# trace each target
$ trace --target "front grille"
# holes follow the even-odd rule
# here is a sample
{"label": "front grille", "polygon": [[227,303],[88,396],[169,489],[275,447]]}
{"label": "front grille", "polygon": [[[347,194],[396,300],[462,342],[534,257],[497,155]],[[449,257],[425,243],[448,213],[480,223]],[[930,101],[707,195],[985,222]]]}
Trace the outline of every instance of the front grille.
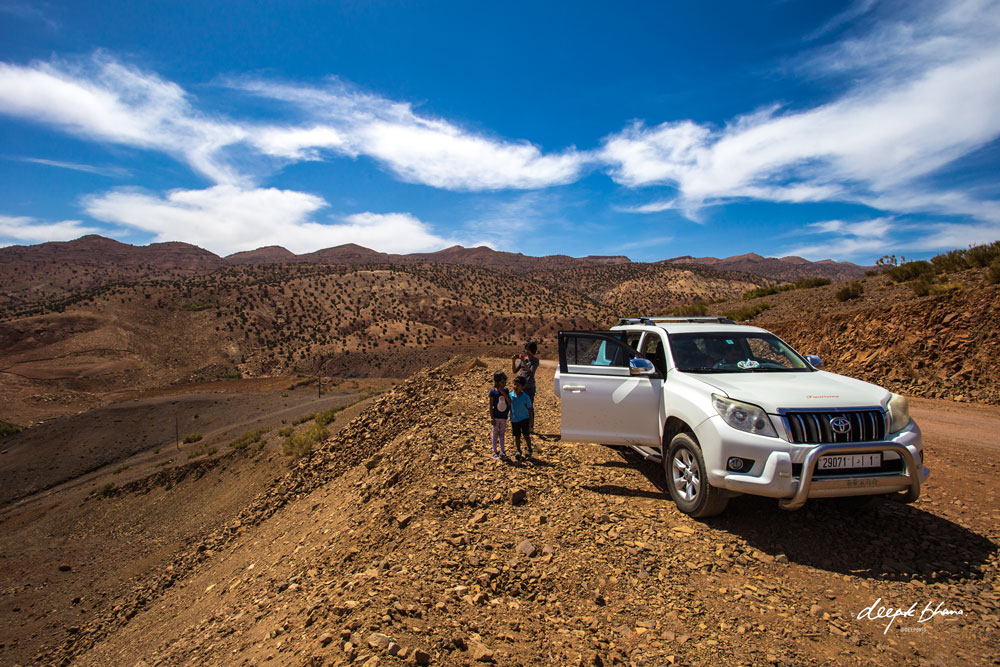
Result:
{"label": "front grille", "polygon": [[[783,413],[783,419],[791,442],[797,444],[853,443],[883,441],[886,436],[886,426],[884,413],[880,410],[843,410],[818,412],[792,411]],[[837,418],[844,418],[850,422],[850,429],[845,433],[836,433],[830,422]]]}

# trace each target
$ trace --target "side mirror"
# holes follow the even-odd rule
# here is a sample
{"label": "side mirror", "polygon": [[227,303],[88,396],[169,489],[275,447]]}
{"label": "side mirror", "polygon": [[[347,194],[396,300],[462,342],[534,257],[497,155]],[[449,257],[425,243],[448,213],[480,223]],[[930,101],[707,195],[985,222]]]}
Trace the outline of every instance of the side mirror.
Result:
{"label": "side mirror", "polygon": [[819,356],[815,355],[806,355],[806,360],[815,368],[820,368],[824,365],[822,360]]}
{"label": "side mirror", "polygon": [[629,359],[629,368],[631,376],[651,376],[656,374],[656,368],[650,360],[639,357]]}

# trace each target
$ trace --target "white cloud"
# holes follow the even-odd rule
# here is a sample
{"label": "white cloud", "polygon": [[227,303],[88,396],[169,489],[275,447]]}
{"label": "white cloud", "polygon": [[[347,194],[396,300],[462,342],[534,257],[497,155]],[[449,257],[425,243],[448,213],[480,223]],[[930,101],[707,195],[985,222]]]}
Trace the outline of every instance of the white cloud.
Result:
{"label": "white cloud", "polygon": [[[259,81],[243,81],[233,85],[253,94],[290,103],[308,115],[320,127],[336,135],[341,142],[336,147],[343,153],[368,155],[382,163],[404,180],[452,190],[531,189],[572,182],[577,179],[590,158],[587,154],[570,149],[562,153],[546,155],[529,142],[512,142],[468,131],[448,121],[416,113],[411,105],[354,90],[336,81],[323,88],[308,87]],[[304,136],[299,149],[319,147]]]}
{"label": "white cloud", "polygon": [[324,88],[255,82],[238,84],[246,92],[288,102],[304,121],[264,125],[255,121],[218,118],[197,110],[185,90],[171,82],[97,53],[92,60],[79,66],[59,61],[22,66],[0,63],[0,112],[56,127],[81,138],[167,152],[216,183],[249,186],[252,180],[248,165],[241,165],[231,149],[242,146],[279,161],[323,160],[324,152],[345,156],[369,155],[404,180],[452,190],[532,189],[576,181],[590,157],[572,149],[549,155],[526,141],[509,141],[469,131],[447,121],[417,114],[408,104],[353,90],[335,82]]}
{"label": "white cloud", "polygon": [[676,199],[658,200],[641,205],[632,207],[620,207],[616,209],[622,212],[646,214],[656,213],[678,209],[679,207]]}
{"label": "white cloud", "polygon": [[102,167],[85,164],[40,158],[26,157],[13,157],[12,159],[23,162],[83,172],[112,177],[124,177],[129,175],[128,170],[118,167]]}
{"label": "white cloud", "polygon": [[26,67],[0,63],[0,112],[55,126],[71,134],[93,140],[163,151],[185,161],[194,169],[216,182],[239,182],[243,177],[237,170],[220,160],[217,154],[221,148],[244,139],[247,131],[238,125],[211,119],[195,111],[180,87],[157,76],[123,65],[98,53],[86,66],[73,67],[65,63],[36,63]]}
{"label": "white cloud", "polygon": [[[921,5],[926,14],[895,19],[889,40],[879,28],[825,53],[827,68],[836,64],[851,71],[859,82],[840,98],[813,109],[784,112],[777,106],[741,117],[722,129],[687,121],[669,122],[650,127],[638,122],[607,138],[599,155],[607,162],[613,179],[626,186],[672,185],[678,189],[680,207],[693,217],[704,204],[742,198],[789,202],[840,200],[864,202],[900,200],[915,190],[914,181],[928,176],[950,162],[994,140],[1000,133],[1000,68],[1000,6],[996,1],[952,4],[934,13],[935,5]],[[970,206],[954,208],[939,200],[935,208],[940,212],[967,214]]]}
{"label": "white cloud", "polygon": [[455,243],[433,233],[429,225],[406,213],[360,213],[348,216],[335,223],[323,223],[312,220],[311,216],[328,205],[322,198],[307,193],[271,188],[246,189],[229,185],[219,185],[203,190],[175,190],[162,197],[142,192],[120,190],[89,198],[84,202],[87,213],[96,219],[123,225],[152,234],[155,241],[184,240],[222,255],[272,245],[280,245],[298,254],[347,243],[354,243],[383,252],[415,252],[441,249]]}
{"label": "white cloud", "polygon": [[15,241],[33,243],[52,241],[66,241],[97,232],[96,228],[90,227],[77,220],[70,220],[55,222],[44,222],[31,217],[21,216],[8,216],[0,215],[0,241]]}

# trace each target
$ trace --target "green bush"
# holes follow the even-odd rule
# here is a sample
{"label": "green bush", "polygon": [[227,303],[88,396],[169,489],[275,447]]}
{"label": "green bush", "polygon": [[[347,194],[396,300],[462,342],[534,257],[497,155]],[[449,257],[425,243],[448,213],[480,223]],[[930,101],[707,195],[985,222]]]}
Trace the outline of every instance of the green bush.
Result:
{"label": "green bush", "polygon": [[312,413],[298,418],[291,423],[296,426],[305,423],[314,419],[315,417],[315,413]]}
{"label": "green bush", "polygon": [[831,284],[831,279],[822,277],[807,278],[803,277],[795,281],[794,284],[795,289],[810,289]]}
{"label": "green bush", "polygon": [[207,443],[203,443],[188,453],[187,457],[190,459],[205,455],[211,455],[217,452],[217,447],[209,447]]}
{"label": "green bush", "polygon": [[290,435],[282,445],[282,450],[284,454],[294,458],[298,458],[306,454],[319,442],[329,436],[329,431],[323,426],[315,423],[307,428],[297,433]]}
{"label": "green bush", "polygon": [[246,432],[229,443],[229,446],[234,449],[242,449],[254,443],[260,442],[265,434],[269,432],[270,428],[260,428],[253,431]]}
{"label": "green bush", "polygon": [[966,257],[966,250],[958,250],[954,250],[932,257],[930,261],[936,270],[943,273],[952,273],[971,268]]}
{"label": "green bush", "polygon": [[197,442],[201,440],[203,436],[199,433],[192,433],[185,436],[183,440],[183,444],[189,444]]}
{"label": "green bush", "polygon": [[795,286],[792,284],[782,284],[780,285],[773,285],[757,288],[744,293],[741,298],[747,300],[775,294],[786,291],[794,290]]}
{"label": "green bush", "polygon": [[742,307],[742,308],[724,313],[725,316],[734,321],[743,321],[751,319],[766,310],[772,307],[769,303],[765,302],[755,305]]}
{"label": "green bush", "polygon": [[124,464],[117,466],[112,472],[112,474],[119,474],[123,472],[129,468],[129,465],[125,464]]}
{"label": "green bush", "polygon": [[288,426],[281,429],[277,432],[279,436],[283,437],[287,437],[293,433],[295,429],[291,426]]}
{"label": "green bush", "polygon": [[687,317],[696,316],[704,316],[707,312],[707,304],[700,302],[696,302],[691,304],[675,308],[670,311],[670,315]]}
{"label": "green bush", "polygon": [[1000,257],[1000,241],[996,241],[990,244],[975,245],[964,251],[968,262],[973,267],[984,267],[991,266],[994,261]]}
{"label": "green bush", "polygon": [[19,432],[23,429],[20,426],[10,423],[4,421],[0,421],[0,440],[2,440],[9,436]]}
{"label": "green bush", "polygon": [[895,282],[900,283],[920,278],[922,276],[932,277],[937,271],[932,263],[923,260],[907,262],[891,269],[888,272],[889,277]]}
{"label": "green bush", "polygon": [[109,482],[102,485],[97,489],[95,490],[95,494],[101,497],[105,497],[109,496],[114,489],[116,484]]}
{"label": "green bush", "polygon": [[834,295],[838,302],[844,302],[852,299],[859,298],[863,295],[863,284],[859,281],[854,281],[843,287]]}
{"label": "green bush", "polygon": [[997,258],[991,263],[986,277],[987,284],[996,284],[1000,283],[1000,258]]}
{"label": "green bush", "polygon": [[927,296],[931,290],[931,284],[926,276],[922,276],[909,284],[915,295],[919,297]]}

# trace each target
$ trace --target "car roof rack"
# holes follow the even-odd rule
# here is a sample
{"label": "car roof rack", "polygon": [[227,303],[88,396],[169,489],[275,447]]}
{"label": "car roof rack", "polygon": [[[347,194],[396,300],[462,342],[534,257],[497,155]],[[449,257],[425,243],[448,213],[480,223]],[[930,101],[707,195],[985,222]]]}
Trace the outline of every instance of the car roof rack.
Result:
{"label": "car roof rack", "polygon": [[707,324],[711,323],[718,324],[738,324],[730,318],[723,316],[663,316],[653,317],[643,316],[645,317],[625,318],[619,318],[616,326],[635,324],[643,325],[654,326],[658,323],[698,323]]}

